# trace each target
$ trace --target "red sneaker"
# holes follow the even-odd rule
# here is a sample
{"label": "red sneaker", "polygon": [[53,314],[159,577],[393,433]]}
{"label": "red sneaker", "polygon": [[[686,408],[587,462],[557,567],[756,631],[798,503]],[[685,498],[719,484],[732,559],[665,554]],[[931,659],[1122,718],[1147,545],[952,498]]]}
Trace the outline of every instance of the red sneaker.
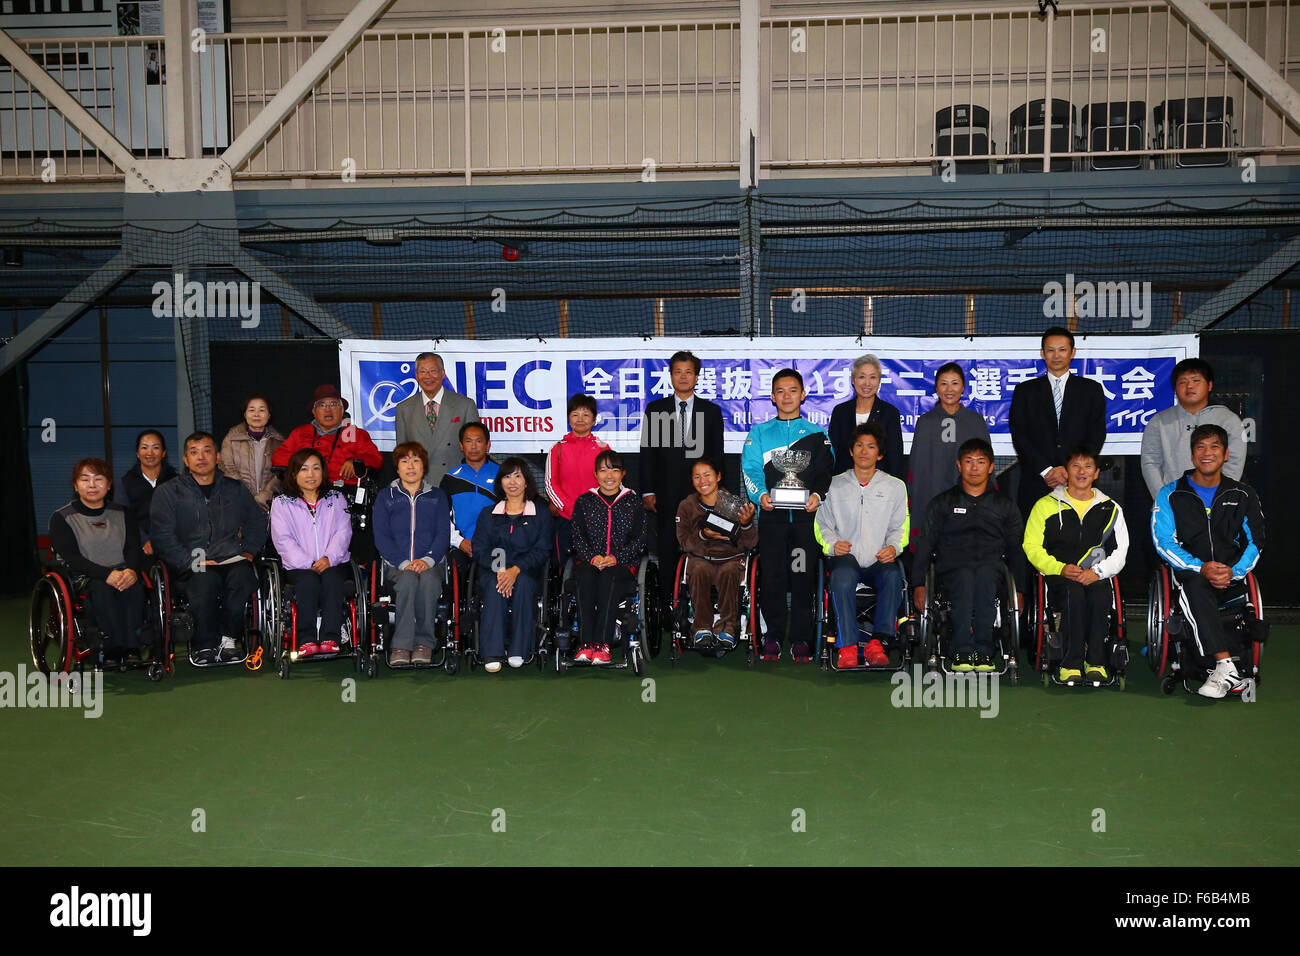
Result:
{"label": "red sneaker", "polygon": [[576,652],[573,658],[574,662],[579,663],[592,663],[595,652],[594,646],[584,645]]}
{"label": "red sneaker", "polygon": [[592,663],[602,665],[611,663],[611,656],[608,644],[600,644],[594,650],[594,654],[592,659]]}
{"label": "red sneaker", "polygon": [[297,652],[299,659],[315,655],[320,652],[320,648],[315,643],[308,643],[299,646]]}
{"label": "red sneaker", "polygon": [[812,653],[808,643],[803,641],[792,642],[791,649],[791,655],[794,661],[799,662],[810,662],[812,659]]}
{"label": "red sneaker", "polygon": [[882,643],[879,639],[873,639],[866,644],[864,654],[866,660],[869,665],[875,667],[881,667],[888,666],[890,662],[888,656],[884,650]]}
{"label": "red sneaker", "polygon": [[340,646],[338,642],[331,640],[324,640],[321,644],[320,649],[322,653],[329,654],[337,654],[340,650]]}
{"label": "red sneaker", "polygon": [[850,645],[838,649],[837,669],[850,669],[855,668],[859,665],[858,654],[858,649],[857,645]]}

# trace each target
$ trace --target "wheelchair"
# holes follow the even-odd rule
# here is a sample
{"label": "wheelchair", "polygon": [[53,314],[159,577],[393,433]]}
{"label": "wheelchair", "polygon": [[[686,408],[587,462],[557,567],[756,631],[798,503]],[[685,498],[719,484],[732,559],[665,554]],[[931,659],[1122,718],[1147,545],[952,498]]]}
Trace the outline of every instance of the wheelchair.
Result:
{"label": "wheelchair", "polygon": [[41,674],[83,672],[88,659],[93,671],[114,667],[119,670],[144,669],[149,680],[156,682],[173,671],[172,650],[166,634],[158,629],[150,605],[156,601],[157,593],[151,588],[149,575],[141,575],[141,583],[146,587],[144,631],[152,634],[149,656],[134,660],[126,657],[112,665],[105,661],[100,632],[90,606],[87,578],[70,570],[52,549],[43,548],[41,552],[42,574],[34,586],[30,603],[29,626],[29,645],[34,665]]}
{"label": "wheelchair", "polygon": [[[939,591],[936,571],[933,563],[927,571],[925,586],[926,605],[920,617],[920,652],[928,668],[951,672],[948,662],[952,638],[951,601]],[[1020,612],[1015,606],[1016,585],[1013,576],[1004,563],[999,563],[999,586],[995,598],[994,637],[995,655],[1001,662],[995,671],[1000,676],[1006,676],[1012,686],[1018,683],[1017,656],[1020,639]]]}
{"label": "wheelchair", "polygon": [[738,604],[739,624],[735,647],[728,649],[713,640],[696,644],[691,623],[692,605],[688,579],[689,561],[703,559],[683,553],[679,557],[676,566],[668,612],[671,625],[670,646],[670,663],[675,666],[688,650],[721,658],[729,652],[745,648],[746,666],[752,666],[758,651],[758,625],[759,611],[757,594],[758,570],[758,551],[745,552]]}
{"label": "wheelchair", "polygon": [[662,606],[657,561],[646,554],[640,559],[637,574],[637,590],[619,604],[616,625],[624,639],[621,659],[614,659],[607,665],[590,665],[574,660],[573,655],[580,640],[576,580],[573,575],[574,561],[569,557],[561,573],[556,573],[552,564],[552,581],[547,593],[555,595],[549,618],[556,623],[547,633],[548,653],[553,655],[556,673],[563,674],[571,667],[592,666],[619,669],[631,668],[638,677],[645,674],[649,657],[657,655],[662,637]]}
{"label": "wheelchair", "polygon": [[1110,675],[1106,681],[1087,681],[1082,678],[1061,682],[1058,677],[1064,642],[1060,610],[1052,606],[1046,586],[1046,578],[1035,570],[1033,583],[1027,596],[1028,608],[1027,624],[1032,630],[1033,661],[1035,670],[1040,673],[1043,686],[1118,686],[1121,691],[1126,688],[1126,672],[1129,661],[1129,653],[1122,593],[1118,577],[1111,577],[1112,604],[1108,615],[1108,632],[1105,638],[1105,663]]}
{"label": "wheelchair", "polygon": [[266,592],[259,574],[259,585],[245,607],[243,634],[236,636],[236,643],[242,655],[229,660],[197,661],[191,639],[194,632],[193,616],[183,582],[177,580],[172,570],[162,560],[156,560],[149,572],[150,588],[155,596],[152,604],[156,629],[163,635],[163,646],[168,648],[169,655],[166,664],[170,666],[174,646],[184,643],[187,647],[187,657],[192,665],[199,668],[229,666],[242,664],[250,671],[260,670],[265,654],[266,622],[269,611]]}
{"label": "wheelchair", "polygon": [[[820,613],[818,619],[819,660],[823,671],[861,672],[866,671],[889,672],[908,669],[913,659],[918,641],[918,624],[911,610],[912,605],[906,572],[902,576],[899,611],[895,636],[880,637],[883,648],[890,659],[889,665],[873,666],[867,663],[861,654],[862,646],[874,638],[874,615],[879,594],[872,586],[860,582],[855,589],[857,636],[856,642],[859,647],[859,664],[852,668],[839,668],[838,663],[838,620],[829,584],[829,562],[823,558],[820,573]],[[901,554],[898,559],[902,571]]]}
{"label": "wheelchair", "polygon": [[280,679],[288,679],[295,665],[307,661],[314,662],[356,656],[360,636],[366,632],[368,612],[368,589],[366,568],[355,560],[349,562],[343,590],[345,606],[340,637],[340,650],[336,653],[319,652],[307,658],[300,658],[298,654],[298,611],[293,586],[285,580],[281,562],[268,543],[267,550],[257,562],[258,586],[257,595],[262,617],[262,645],[254,660],[249,663],[249,669],[257,670],[265,660],[273,663]]}
{"label": "wheelchair", "polygon": [[[545,672],[549,660],[555,652],[555,637],[553,623],[556,614],[554,597],[559,587],[560,576],[556,562],[552,557],[541,574],[535,606],[535,637],[533,654],[524,661],[524,667],[534,663],[540,672]],[[463,652],[471,672],[486,663],[479,650],[480,632],[483,602],[479,588],[483,586],[492,586],[492,574],[488,573],[485,585],[480,585],[479,577],[482,572],[476,563],[471,563],[470,600],[463,612],[462,625]],[[512,605],[511,614],[516,612]]]}
{"label": "wheelchair", "polygon": [[423,670],[441,668],[450,676],[457,672],[471,617],[475,610],[475,568],[471,563],[469,574],[462,576],[456,564],[449,557],[445,559],[443,583],[437,606],[435,632],[437,647],[429,664],[390,664],[388,652],[396,617],[395,594],[383,559],[377,559],[369,565],[367,628],[357,632],[356,670],[372,678],[377,675],[380,659],[391,670]]}
{"label": "wheelchair", "polygon": [[[1143,652],[1152,671],[1160,678],[1163,693],[1170,696],[1180,681],[1187,693],[1194,693],[1214,665],[1199,656],[1180,597],[1181,589],[1170,567],[1162,562],[1152,577],[1148,593],[1147,636]],[[1230,647],[1241,649],[1237,672],[1244,678],[1242,686],[1228,696],[1242,698],[1249,687],[1252,696],[1261,680],[1260,667],[1263,643],[1267,637],[1269,625],[1265,623],[1262,596],[1254,575],[1251,571],[1244,579],[1242,591],[1221,604],[1219,609]]]}

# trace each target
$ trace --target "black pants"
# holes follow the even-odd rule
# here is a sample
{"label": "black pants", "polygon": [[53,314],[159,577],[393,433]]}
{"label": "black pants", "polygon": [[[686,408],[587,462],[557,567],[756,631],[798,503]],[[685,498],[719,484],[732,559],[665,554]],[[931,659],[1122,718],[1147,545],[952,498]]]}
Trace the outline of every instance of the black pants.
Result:
{"label": "black pants", "polygon": [[680,553],[676,530],[676,513],[679,502],[672,502],[661,497],[656,502],[657,511],[646,516],[655,522],[657,553],[661,577],[666,579],[674,573]]}
{"label": "black pants", "polygon": [[178,578],[184,582],[194,623],[193,650],[216,649],[222,636],[239,637],[243,632],[245,606],[257,587],[257,576],[251,563],[243,560],[231,564],[205,566],[202,572],[186,572]]}
{"label": "black pants", "polygon": [[994,602],[1002,568],[996,564],[981,564],[953,569],[941,575],[941,582],[950,600],[953,631],[952,653],[993,653]]}
{"label": "black pants", "polygon": [[1108,630],[1108,613],[1113,603],[1113,583],[1109,580],[1099,580],[1088,586],[1064,578],[1058,575],[1046,576],[1048,592],[1053,609],[1060,612],[1063,641],[1061,667],[1081,670],[1085,662],[1106,666],[1105,641]]}
{"label": "black pants", "polygon": [[616,644],[614,627],[619,603],[637,592],[637,577],[626,567],[620,565],[598,570],[588,563],[575,560],[574,569],[578,607],[581,646],[608,643],[613,647],[621,646],[622,632]]}
{"label": "black pants", "polygon": [[[814,593],[817,582],[819,551],[813,528],[813,514],[796,513],[790,521],[791,512],[776,510],[772,512],[762,512],[759,521],[759,596],[762,615],[766,628],[763,639],[783,644],[789,624],[790,643],[803,642],[810,644],[814,641]],[[791,597],[787,616],[786,593]]]}
{"label": "black pants", "polygon": [[1180,585],[1178,601],[1190,628],[1190,636],[1201,657],[1212,660],[1217,653],[1227,652],[1234,657],[1240,657],[1243,651],[1239,641],[1225,633],[1220,605],[1243,593],[1244,581],[1232,581],[1227,589],[1217,590],[1200,572],[1174,571],[1175,576]]}
{"label": "black pants", "polygon": [[369,522],[364,529],[360,528],[358,522],[354,516],[352,536],[349,545],[349,552],[352,558],[362,565],[367,565],[377,558],[377,550],[374,543],[373,526],[373,520]]}
{"label": "black pants", "polygon": [[[286,582],[294,587],[294,602],[297,611],[296,646],[328,640],[338,641],[343,614],[344,584],[351,572],[347,565],[330,566],[320,575],[309,569],[285,570]],[[319,633],[316,626],[316,617],[318,610],[321,615]]]}
{"label": "black pants", "polygon": [[144,588],[140,580],[124,591],[119,591],[102,580],[90,579],[88,588],[89,600],[96,623],[103,637],[103,647],[105,651],[122,651],[140,644],[139,633],[143,622]]}

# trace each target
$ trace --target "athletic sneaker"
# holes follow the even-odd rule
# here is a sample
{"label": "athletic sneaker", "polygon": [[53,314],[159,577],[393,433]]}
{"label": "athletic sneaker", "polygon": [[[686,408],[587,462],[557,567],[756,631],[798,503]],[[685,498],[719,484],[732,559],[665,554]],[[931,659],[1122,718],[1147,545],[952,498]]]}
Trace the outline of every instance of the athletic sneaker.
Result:
{"label": "athletic sneaker", "polygon": [[321,653],[330,654],[335,654],[339,653],[340,649],[339,643],[333,640],[325,640],[321,642]]}
{"label": "athletic sneaker", "polygon": [[791,656],[797,662],[810,662],[812,658],[811,650],[807,642],[803,641],[792,642],[791,651]]}
{"label": "athletic sneaker", "polygon": [[222,661],[227,661],[234,660],[238,655],[235,642],[233,637],[223,636],[220,643],[219,656]]}
{"label": "athletic sneaker", "polygon": [[839,669],[849,669],[858,667],[858,647],[855,645],[852,645],[839,648],[836,666]]}
{"label": "athletic sneaker", "polygon": [[722,631],[717,636],[718,643],[726,650],[734,649],[736,646],[736,638],[726,631]]}
{"label": "athletic sneaker", "polygon": [[308,643],[300,646],[297,651],[299,659],[312,656],[320,652],[319,646],[313,643]]}
{"label": "athletic sneaker", "polygon": [[1088,681],[1106,681],[1110,678],[1107,669],[1103,666],[1099,665],[1085,664],[1085,676]]}
{"label": "athletic sneaker", "polygon": [[217,662],[218,658],[218,651],[214,648],[202,648],[194,651],[194,658],[197,663],[202,664],[212,664]]}
{"label": "athletic sneaker", "polygon": [[432,648],[427,645],[419,644],[415,649],[411,656],[411,663],[417,665],[427,665],[431,664],[432,654]]}
{"label": "athletic sneaker", "polygon": [[709,649],[713,644],[715,639],[713,633],[708,630],[697,630],[694,635],[693,639],[693,643],[697,648],[704,649]]}
{"label": "athletic sneaker", "polygon": [[573,661],[576,663],[592,663],[595,655],[595,645],[584,645],[574,654]]}
{"label": "athletic sneaker", "polygon": [[990,652],[982,651],[974,654],[974,670],[978,672],[992,672],[996,670],[993,656]]}
{"label": "athletic sneaker", "polygon": [[405,666],[411,664],[411,651],[406,649],[394,649],[390,652],[389,661],[391,666]]}
{"label": "athletic sneaker", "polygon": [[774,641],[765,641],[763,644],[763,653],[759,655],[759,660],[768,661],[779,661],[781,658],[781,645]]}
{"label": "athletic sneaker", "polygon": [[874,639],[866,643],[864,654],[866,661],[870,666],[877,667],[889,666],[889,658],[883,647],[882,642],[878,639]]}
{"label": "athletic sneaker", "polygon": [[497,673],[501,671],[502,665],[500,661],[492,661],[485,664],[485,671],[488,673]]}
{"label": "athletic sneaker", "polygon": [[595,647],[593,652],[592,663],[598,665],[606,665],[611,663],[611,656],[610,649],[608,644],[600,644]]}
{"label": "athletic sneaker", "polygon": [[1082,680],[1083,674],[1080,670],[1071,668],[1059,667],[1057,678],[1060,683],[1067,683],[1072,680]]}
{"label": "athletic sneaker", "polygon": [[1216,699],[1222,699],[1230,692],[1238,688],[1243,682],[1233,663],[1230,658],[1218,662],[1215,668],[1209,675],[1206,681],[1198,690],[1198,694],[1205,697]]}
{"label": "athletic sneaker", "polygon": [[511,668],[519,668],[523,666],[525,660],[520,656],[510,656],[507,662]]}
{"label": "athletic sneaker", "polygon": [[974,654],[967,652],[959,652],[952,655],[950,669],[955,672],[969,672],[974,670],[975,666]]}

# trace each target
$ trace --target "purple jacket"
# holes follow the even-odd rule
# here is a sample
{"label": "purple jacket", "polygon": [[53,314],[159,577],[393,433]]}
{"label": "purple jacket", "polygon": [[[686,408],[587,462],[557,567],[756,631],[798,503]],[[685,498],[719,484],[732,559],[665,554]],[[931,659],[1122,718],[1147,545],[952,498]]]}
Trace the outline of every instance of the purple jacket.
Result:
{"label": "purple jacket", "polygon": [[277,496],[272,503],[270,518],[272,540],[286,570],[307,570],[320,557],[328,557],[331,566],[342,565],[348,561],[352,527],[346,500],[339,492],[331,489],[318,500],[314,518],[305,501],[300,498],[283,494]]}

